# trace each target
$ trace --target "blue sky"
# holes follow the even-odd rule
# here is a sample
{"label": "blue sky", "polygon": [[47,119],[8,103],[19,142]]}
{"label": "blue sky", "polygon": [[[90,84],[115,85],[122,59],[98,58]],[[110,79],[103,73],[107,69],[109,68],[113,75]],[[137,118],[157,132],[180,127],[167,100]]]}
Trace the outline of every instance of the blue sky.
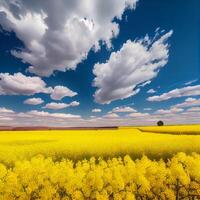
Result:
{"label": "blue sky", "polygon": [[[91,3],[90,0],[83,2],[70,0],[66,1],[61,0],[55,5],[50,1],[46,4],[31,1],[19,0],[15,1],[9,0],[0,2],[0,22],[1,26],[0,37],[0,107],[2,111],[1,124],[20,125],[36,125],[45,124],[69,126],[120,124],[124,125],[145,124],[154,124],[157,119],[162,119],[169,123],[198,123],[200,100],[198,99],[200,94],[200,73],[199,52],[200,18],[199,14],[200,2],[196,0],[186,1],[176,0],[172,2],[168,0],[138,0],[121,0],[113,5],[113,0],[105,2],[97,1]],[[158,42],[162,44],[151,51],[151,47]],[[56,88],[61,86],[63,91],[56,92]],[[185,106],[179,105],[185,102],[191,102]],[[92,112],[93,108],[101,112]],[[26,99],[33,99],[26,104]],[[149,69],[155,64],[153,71]],[[51,99],[51,95],[58,96]],[[18,77],[15,73],[21,73]],[[167,37],[163,41],[162,37]],[[126,72],[130,70],[130,74]]]}

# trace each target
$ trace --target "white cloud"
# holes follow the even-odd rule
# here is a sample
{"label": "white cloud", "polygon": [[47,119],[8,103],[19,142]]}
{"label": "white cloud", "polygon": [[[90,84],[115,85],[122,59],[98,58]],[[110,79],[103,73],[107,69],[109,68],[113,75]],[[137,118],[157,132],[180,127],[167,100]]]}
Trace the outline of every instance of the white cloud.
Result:
{"label": "white cloud", "polygon": [[68,88],[63,86],[57,86],[55,87],[54,88],[51,93],[51,95],[50,95],[53,100],[60,100],[65,97],[72,97],[78,94],[75,92],[74,92]]}
{"label": "white cloud", "polygon": [[8,109],[4,107],[0,107],[0,111],[1,115],[3,112],[4,114],[7,113],[14,113],[14,111],[10,109]]}
{"label": "white cloud", "polygon": [[34,110],[26,112],[15,112],[12,110],[5,108],[0,108],[0,126],[32,126],[60,126],[82,126],[83,120],[80,115],[75,115],[68,113],[53,113],[42,111]]}
{"label": "white cloud", "polygon": [[38,105],[43,103],[44,101],[40,98],[29,98],[30,99],[26,99],[24,102],[24,104],[34,105]]}
{"label": "white cloud", "polygon": [[[71,97],[72,97],[78,94],[76,93],[64,86],[55,86],[54,88],[48,87],[47,86],[45,82],[39,77],[35,76],[27,76],[19,72],[20,73],[14,73],[13,75],[8,73],[0,73],[0,95],[21,95],[30,96],[39,93],[43,93],[50,94],[51,98],[55,100],[60,100],[66,96]],[[30,98],[32,99],[28,99],[23,103],[28,104],[37,105],[43,103],[43,100],[39,98]]]}
{"label": "white cloud", "polygon": [[[2,117],[2,116],[0,116],[0,120],[1,121],[0,124],[3,124],[3,126],[7,126],[7,124],[9,121],[12,121],[14,119],[10,117]],[[4,123],[4,124],[3,123]]]}
{"label": "white cloud", "polygon": [[81,104],[79,102],[75,101],[72,102],[68,105],[74,107],[75,106],[79,106]]}
{"label": "white cloud", "polygon": [[39,77],[33,76],[26,76],[21,73],[16,73],[12,75],[11,75],[8,73],[0,73],[0,95],[33,95],[37,93],[50,93],[51,89],[46,87],[46,83]]}
{"label": "white cloud", "polygon": [[182,103],[180,103],[173,106],[173,107],[178,108],[182,108],[196,106],[200,106],[200,99],[192,98],[188,98]]}
{"label": "white cloud", "polygon": [[198,79],[194,79],[192,80],[187,82],[183,85],[187,85],[186,86],[191,84],[197,81],[198,81]]}
{"label": "white cloud", "polygon": [[154,113],[159,114],[167,114],[171,113],[169,110],[161,109],[158,110]]}
{"label": "white cloud", "polygon": [[109,113],[105,115],[104,114],[103,118],[113,119],[114,118],[120,118],[118,117],[120,116],[115,113]]}
{"label": "white cloud", "polygon": [[143,87],[151,83],[150,79],[149,81],[147,81],[139,85],[141,87]]}
{"label": "white cloud", "polygon": [[96,109],[92,109],[92,112],[98,113],[96,112],[101,112],[103,110],[99,109],[95,108]]}
{"label": "white cloud", "polygon": [[151,108],[144,108],[145,111],[151,111],[153,109]]}
{"label": "white cloud", "polygon": [[170,110],[172,113],[176,113],[183,112],[185,110],[181,108],[171,107]]}
{"label": "white cloud", "polygon": [[149,97],[146,99],[149,101],[162,101],[167,100],[173,98],[181,97],[194,96],[200,95],[200,85],[196,85],[194,86],[189,86],[177,89],[174,89],[166,93],[161,94],[161,95]]}
{"label": "white cloud", "polygon": [[80,115],[75,115],[67,113],[53,113],[42,111],[33,110],[25,113],[18,113],[13,116],[13,121],[9,124],[16,126],[51,126],[57,126],[55,127],[62,126],[81,126],[81,124],[83,120]]}
{"label": "white cloud", "polygon": [[173,107],[169,109],[160,109],[155,112],[157,114],[162,114],[160,115],[165,114],[178,113],[182,112],[185,110],[181,108],[177,108]]}
{"label": "white cloud", "polygon": [[64,119],[73,118],[80,118],[80,117],[79,115],[75,115],[62,113],[52,113],[41,111],[34,110],[32,111],[27,112],[28,115],[39,117],[43,117],[58,118]]}
{"label": "white cloud", "polygon": [[97,117],[92,115],[88,118],[93,119],[95,119]]}
{"label": "white cloud", "polygon": [[93,83],[94,87],[97,87],[94,97],[96,102],[102,104],[108,104],[114,100],[123,99],[127,98],[134,95],[138,93],[140,89],[136,87],[141,85],[141,84],[151,80],[157,76],[159,69],[166,65],[168,61],[169,46],[167,42],[173,31],[170,31],[160,37],[157,32],[155,38],[151,39],[147,36],[143,39],[132,41],[128,40],[122,47],[119,51],[112,53],[109,59],[106,63],[96,63],[93,70],[94,75],[96,76]]}
{"label": "white cloud", "polygon": [[86,58],[89,51],[94,47],[94,51],[100,49],[100,42],[103,42],[109,49],[111,46],[111,39],[119,34],[119,23],[112,20],[115,18],[121,19],[122,15],[126,9],[135,9],[137,0],[109,0],[105,1],[99,0],[89,0],[85,1],[71,0],[66,1],[58,0],[55,2],[50,0],[40,1],[35,1],[31,0],[27,1],[23,0],[14,1],[10,0],[2,0],[0,3],[0,23],[6,31],[15,32],[17,37],[24,43],[25,47],[24,49],[15,50],[11,51],[13,55],[21,59],[25,62],[30,64],[29,71],[42,76],[48,76],[53,73],[54,70],[64,71],[70,69],[75,69],[77,64]]}
{"label": "white cloud", "polygon": [[127,117],[131,117],[132,118],[133,117],[137,118],[138,117],[145,117],[150,115],[148,113],[144,113],[136,112],[135,113],[131,113],[127,115]]}
{"label": "white cloud", "polygon": [[187,110],[187,111],[192,112],[200,112],[200,107],[192,107],[188,109]]}
{"label": "white cloud", "polygon": [[148,94],[152,94],[157,92],[153,89],[149,89],[147,92]]}
{"label": "white cloud", "polygon": [[68,104],[64,103],[58,103],[52,102],[47,104],[42,108],[44,108],[56,110],[65,108],[69,106]]}
{"label": "white cloud", "polygon": [[163,120],[165,124],[185,124],[185,123],[189,124],[200,123],[200,111],[196,110],[190,110],[182,112],[167,112],[160,114],[152,113],[154,114],[135,112],[130,114],[125,116],[126,117],[121,117],[115,113],[109,113],[101,117],[96,117],[94,116],[87,119],[83,119],[80,115],[75,115],[67,113],[54,113],[42,111],[33,110],[28,112],[22,113],[24,112],[18,113],[6,108],[0,108],[0,125],[3,126],[53,126],[60,127],[58,126],[73,127],[82,127],[86,126],[87,127],[91,126],[95,127],[104,126],[129,126],[136,125],[136,126],[140,125],[144,126],[145,125],[156,125],[158,120]]}
{"label": "white cloud", "polygon": [[121,106],[123,107],[119,107],[113,108],[112,112],[122,113],[131,112],[136,112],[136,110],[128,106]]}
{"label": "white cloud", "polygon": [[76,101],[74,101],[69,104],[63,103],[59,103],[53,102],[46,104],[43,108],[55,110],[63,109],[68,107],[72,107],[80,105],[80,103]]}

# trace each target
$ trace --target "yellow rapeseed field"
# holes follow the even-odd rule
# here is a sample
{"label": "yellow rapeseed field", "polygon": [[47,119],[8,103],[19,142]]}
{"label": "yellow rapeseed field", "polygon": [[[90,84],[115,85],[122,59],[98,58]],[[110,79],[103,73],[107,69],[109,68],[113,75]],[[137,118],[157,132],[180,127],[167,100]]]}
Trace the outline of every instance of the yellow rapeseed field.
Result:
{"label": "yellow rapeseed field", "polygon": [[[195,152],[200,153],[200,135],[181,135],[163,134],[148,132],[144,132],[132,127],[123,127],[116,130],[59,130],[37,131],[0,131],[0,162],[7,164],[13,164],[16,160],[29,159],[36,155],[41,154],[45,156],[49,156],[53,158],[53,160],[59,160],[63,158],[69,158],[75,160],[86,158],[90,158],[91,156],[107,158],[109,157],[129,155],[133,158],[138,158],[145,154],[151,159],[167,158],[178,152],[184,152],[188,153]],[[140,128],[154,131],[159,130],[174,130],[174,132],[188,130],[197,130],[200,126],[174,126],[170,127],[138,127]]]}
{"label": "yellow rapeseed field", "polygon": [[[184,135],[182,134],[191,135],[196,135],[194,134],[200,135],[200,126],[198,125],[184,125],[180,126],[152,126],[142,127],[138,127],[139,130],[146,132],[163,133],[177,134]],[[131,128],[129,127],[124,127],[127,128]]]}
{"label": "yellow rapeseed field", "polygon": [[144,156],[140,159],[134,161],[128,156],[121,158],[114,158],[106,160],[91,158],[88,160],[82,160],[75,162],[64,159],[58,162],[54,162],[51,158],[45,158],[42,156],[33,157],[30,161],[20,161],[16,162],[12,169],[0,163],[0,199],[3,200],[195,200],[200,199],[200,155],[194,153],[190,156],[183,153],[179,153],[167,161],[153,161]]}
{"label": "yellow rapeseed field", "polygon": [[200,126],[166,126],[162,127],[121,127],[117,129],[109,130],[59,130],[37,131],[0,131],[0,200],[110,200],[178,200],[182,199],[187,200],[200,199],[200,135],[198,131]]}

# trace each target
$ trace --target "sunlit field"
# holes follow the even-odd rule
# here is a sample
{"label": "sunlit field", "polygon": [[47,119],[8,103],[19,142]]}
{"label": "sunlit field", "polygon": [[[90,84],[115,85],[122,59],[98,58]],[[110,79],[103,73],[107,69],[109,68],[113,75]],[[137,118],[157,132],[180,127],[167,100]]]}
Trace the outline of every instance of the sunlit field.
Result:
{"label": "sunlit field", "polygon": [[198,131],[200,126],[175,126],[153,127],[119,127],[118,129],[76,130],[54,130],[32,131],[0,131],[0,199],[5,200],[14,200],[18,199],[23,200],[49,200],[53,199],[74,200],[142,200],[153,199],[174,200],[183,199],[187,200],[200,198],[200,136]]}
{"label": "sunlit field", "polygon": [[[150,126],[142,127],[138,127],[138,129],[144,132],[162,133],[167,133],[174,134],[179,135],[177,134],[184,135],[200,135],[200,126],[198,125],[183,125],[181,126]],[[126,127],[129,128],[131,127]]]}
{"label": "sunlit field", "polygon": [[[200,198],[200,154],[200,136],[198,133],[199,126],[166,126],[162,127],[119,127],[118,129],[98,130],[59,130],[37,131],[0,131],[0,199],[5,200],[14,200],[18,199],[23,200],[49,199],[78,200],[142,200],[153,199],[174,200],[183,199],[187,200]],[[191,135],[191,131],[195,132],[195,135]]]}
{"label": "sunlit field", "polygon": [[106,160],[91,158],[88,160],[81,160],[77,162],[64,159],[58,162],[54,162],[51,158],[45,158],[42,156],[33,157],[30,161],[20,161],[16,162],[13,168],[8,168],[4,165],[0,164],[0,199],[5,200],[14,200],[18,199],[23,200],[107,200],[181,200],[195,200],[200,198],[200,177],[199,173],[200,165],[200,155],[193,153],[190,157],[184,153],[179,153],[170,159],[164,162],[163,160],[157,161],[153,161],[144,156],[141,159],[133,160],[128,156],[121,158],[114,158]]}
{"label": "sunlit field", "polygon": [[[49,156],[53,158],[53,160],[59,160],[63,158],[69,158],[75,160],[89,158],[93,156],[106,158],[120,156],[129,155],[134,159],[139,158],[143,155],[145,155],[152,159],[157,159],[161,158],[165,159],[170,157],[177,152],[183,152],[190,153],[195,152],[200,153],[200,135],[195,132],[196,135],[180,135],[180,131],[183,134],[185,130],[187,132],[197,130],[198,130],[200,126],[168,126],[164,127],[137,127],[139,128],[128,127],[110,130],[59,130],[37,131],[0,131],[0,161],[7,164],[11,164],[17,160],[28,159],[36,155],[41,154],[46,157]],[[166,134],[166,130],[168,131],[174,134]],[[149,131],[151,132],[144,132]]]}

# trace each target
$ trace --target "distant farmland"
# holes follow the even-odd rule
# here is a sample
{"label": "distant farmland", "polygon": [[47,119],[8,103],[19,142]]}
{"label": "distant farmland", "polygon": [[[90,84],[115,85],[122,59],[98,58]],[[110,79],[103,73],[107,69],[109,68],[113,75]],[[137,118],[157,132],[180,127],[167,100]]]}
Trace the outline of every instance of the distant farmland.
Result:
{"label": "distant farmland", "polygon": [[[107,157],[122,156],[127,154],[134,158],[138,158],[145,155],[153,159],[166,158],[170,157],[174,154],[182,151],[188,153],[196,152],[200,154],[200,135],[184,135],[190,131],[198,130],[200,126],[176,126],[170,127],[167,127],[136,127],[138,128],[130,127],[118,128],[114,127],[101,129],[97,128],[89,130],[88,129],[82,130],[34,130],[2,131],[0,133],[0,161],[7,164],[12,163],[16,160],[29,159],[33,156],[40,154],[44,155],[45,157],[50,156],[55,160],[66,158],[75,159],[75,160],[92,157],[90,156],[109,158]],[[166,133],[167,128],[169,129],[170,134]],[[181,131],[183,135],[180,135]],[[164,130],[164,135],[162,130]]]}

